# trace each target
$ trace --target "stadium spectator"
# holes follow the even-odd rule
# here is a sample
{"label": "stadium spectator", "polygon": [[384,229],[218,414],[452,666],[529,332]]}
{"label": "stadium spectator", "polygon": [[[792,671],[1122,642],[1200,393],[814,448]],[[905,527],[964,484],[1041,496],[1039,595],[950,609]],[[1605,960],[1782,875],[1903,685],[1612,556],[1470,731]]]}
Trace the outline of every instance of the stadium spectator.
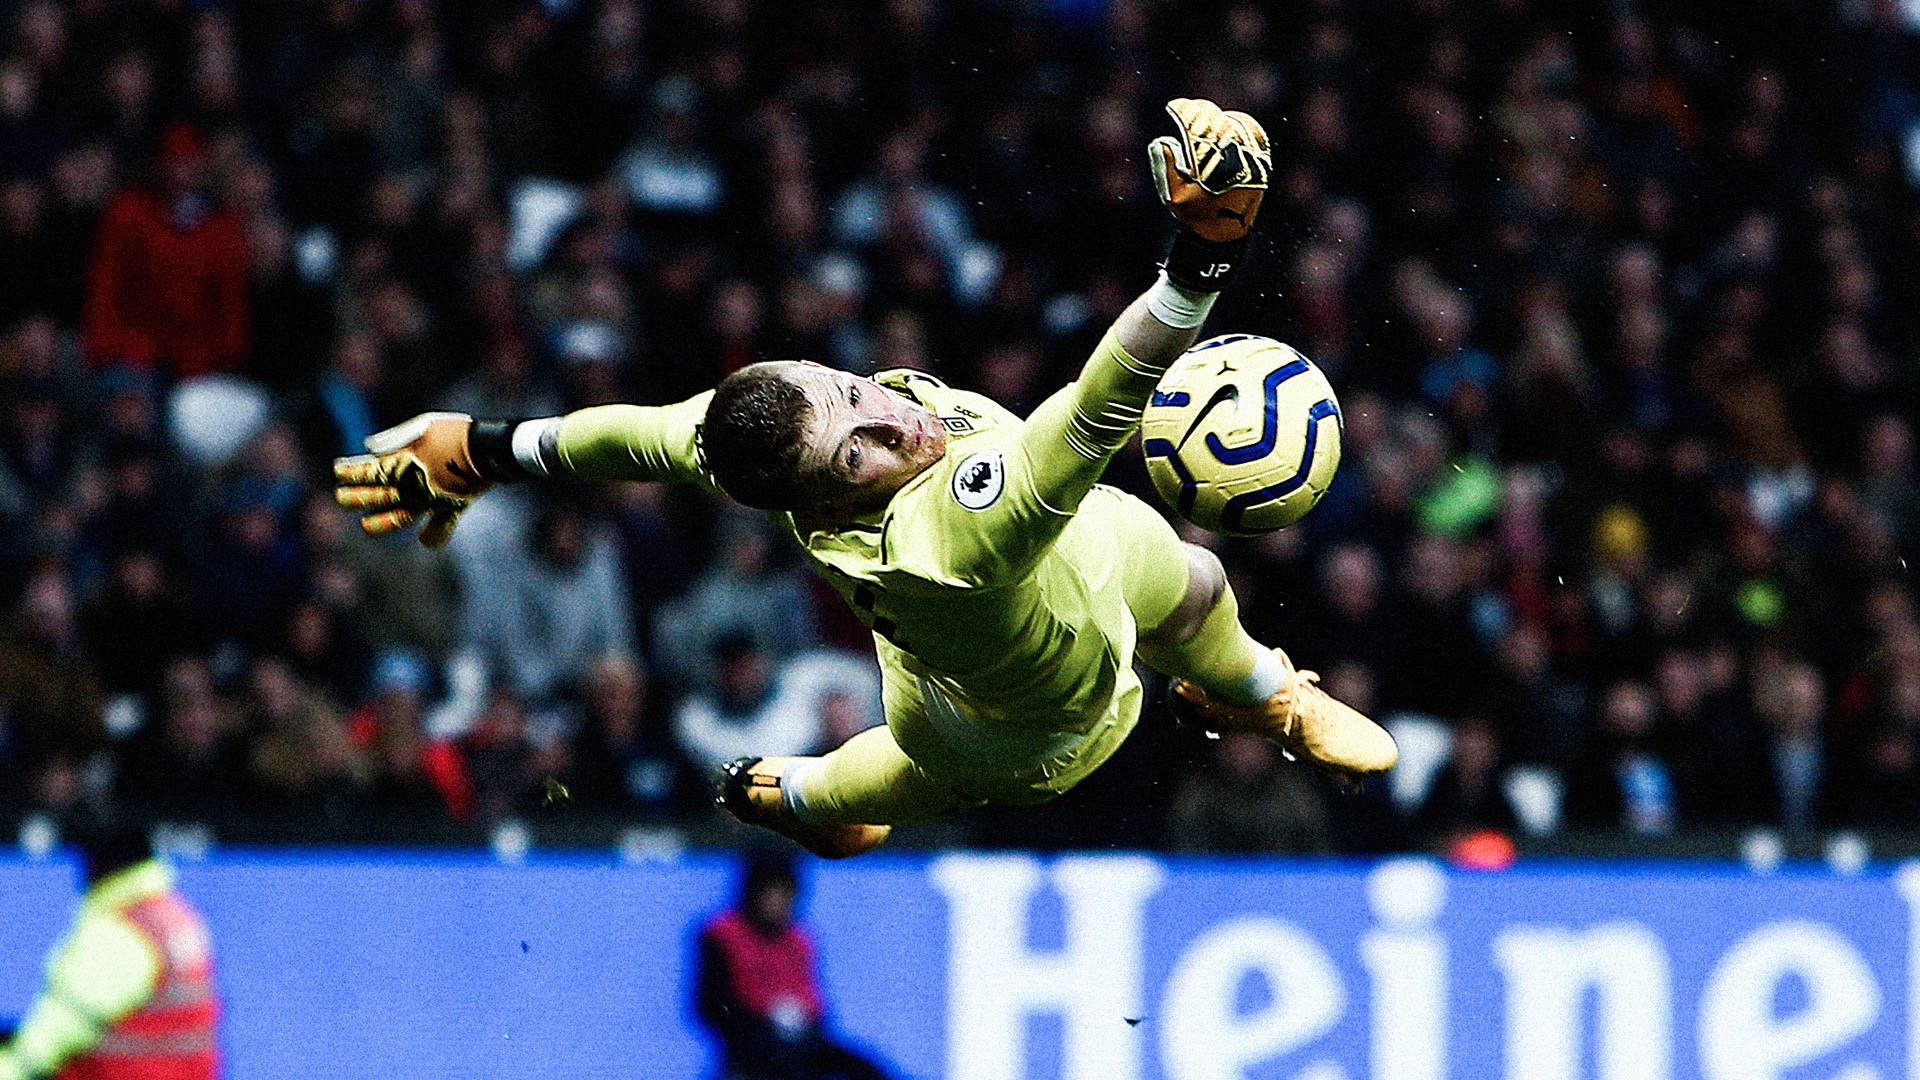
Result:
{"label": "stadium spectator", "polygon": [[1486,677],[1486,664],[1469,617],[1467,602],[1467,553],[1459,540],[1441,534],[1424,532],[1415,535],[1400,568],[1400,590],[1385,612],[1382,624],[1389,650],[1378,669],[1384,682],[1381,695],[1386,706],[1441,717],[1457,717],[1470,705],[1476,684]]}
{"label": "stadium spectator", "polygon": [[1821,738],[1826,719],[1826,689],[1822,677],[1811,664],[1796,656],[1769,656],[1764,677],[1753,679],[1753,706],[1766,737],[1777,823],[1791,832],[1807,832],[1824,816],[1822,798],[1831,794],[1826,789],[1826,754]]}
{"label": "stadium spectator", "polygon": [[368,773],[351,740],[340,707],[314,688],[303,683],[284,660],[266,656],[252,664],[241,722],[250,734],[250,787],[263,814],[341,818],[354,805]]}
{"label": "stadium spectator", "polygon": [[792,754],[812,753],[832,748],[851,735],[881,722],[878,676],[868,662],[818,649],[780,662],[745,634],[728,634],[714,643],[711,661],[714,674],[682,698],[672,715],[671,727],[680,750],[690,762],[710,764],[730,760],[772,746]]}
{"label": "stadium spectator", "polygon": [[1304,769],[1288,767],[1276,745],[1246,733],[1228,733],[1208,742],[1209,757],[1182,780],[1167,813],[1166,844],[1175,851],[1229,853],[1320,853],[1332,850],[1334,840],[1329,810],[1316,778]]}
{"label": "stadium spectator", "polygon": [[482,821],[493,822],[536,807],[545,792],[543,781],[563,771],[565,746],[551,739],[536,743],[526,705],[510,688],[495,688],[457,743],[462,770],[471,785],[474,812]]}
{"label": "stadium spectator", "polygon": [[[238,370],[247,356],[249,328],[247,249],[240,220],[217,202],[209,184],[206,140],[200,130],[178,123],[163,132],[154,154],[151,181],[117,192],[104,207],[88,276],[85,328],[86,348],[94,363],[154,369],[174,378]],[[134,79],[138,54],[125,54],[109,71]]]}
{"label": "stadium spectator", "polygon": [[[366,688],[366,676],[376,656],[341,605],[323,598],[324,592],[302,598],[292,610],[274,652],[289,664],[295,676],[340,708],[357,700]],[[346,590],[352,587],[351,580],[323,580],[316,585],[319,590]],[[322,574],[336,569],[330,566],[320,567]]]}
{"label": "stadium spectator", "polygon": [[[31,500],[36,508],[57,509],[60,514],[70,514],[72,509],[63,483],[77,468],[73,402],[57,381],[28,372],[11,380],[6,389],[7,408],[0,429],[0,466],[6,469],[9,486],[18,486],[21,496]],[[38,348],[40,335],[23,326],[21,336],[33,342],[22,347],[50,357],[51,350]],[[43,527],[53,524],[48,515],[37,522]],[[32,364],[31,356],[21,358]]]}
{"label": "stadium spectator", "polygon": [[1663,724],[1673,732],[1674,762],[1685,815],[1694,822],[1720,823],[1764,820],[1768,814],[1769,771],[1763,736],[1737,686],[1727,685],[1725,672],[1716,679],[1714,654],[1705,648],[1680,646],[1667,649],[1654,661],[1653,684]]}
{"label": "stadium spectator", "polygon": [[703,218],[718,212],[726,196],[726,177],[709,146],[701,139],[699,98],[703,89],[694,78],[672,73],[654,84],[647,123],[637,129],[641,134],[614,165],[615,174],[622,178],[629,201],[644,214],[667,219]]}
{"label": "stadium spectator", "polygon": [[827,1007],[817,971],[813,940],[796,917],[799,883],[791,861],[761,854],[746,861],[735,906],[709,920],[699,932],[695,967],[696,1013],[717,1041],[725,1080],[882,1080],[887,1074],[867,1056],[831,1035],[827,1026]]}
{"label": "stadium spectator", "polygon": [[99,671],[108,691],[138,695],[149,709],[158,700],[165,666],[171,657],[192,647],[194,640],[190,619],[165,564],[153,551],[136,547],[119,556],[112,566],[110,580],[81,611],[81,628],[91,655],[115,658],[113,662]]}
{"label": "stadium spectator", "polygon": [[450,386],[440,407],[473,415],[543,415],[560,411],[564,406],[558,391],[548,384],[534,366],[534,358],[526,343],[516,335],[502,335],[486,345],[476,356],[477,370]]}
{"label": "stadium spectator", "polygon": [[1502,788],[1503,766],[1503,747],[1496,729],[1482,717],[1470,715],[1454,726],[1448,758],[1411,820],[1415,833],[1428,839],[1443,850],[1464,836],[1489,830],[1511,836],[1517,829],[1519,818]]}
{"label": "stadium spectator", "polygon": [[10,617],[0,629],[0,707],[12,716],[14,736],[38,754],[62,754],[84,759],[104,743],[101,715],[106,689],[85,648],[77,602],[68,574],[57,562],[38,567],[26,583]]}
{"label": "stadium spectator", "polygon": [[712,687],[709,664],[719,643],[728,636],[745,635],[755,650],[776,662],[816,643],[812,594],[799,570],[782,559],[767,525],[759,516],[736,508],[720,512],[715,546],[720,554],[680,597],[660,605],[655,616],[656,666],[674,687]]}
{"label": "stadium spectator", "polygon": [[[651,674],[662,674],[658,658],[668,646],[654,641],[655,614],[668,598],[685,591],[703,552],[692,540],[686,528],[687,518],[700,516],[683,503],[673,500],[668,485],[633,484],[608,490],[600,508],[609,515],[620,545],[621,558],[629,573],[629,588],[639,651],[656,662],[649,665]],[[684,630],[678,625],[668,628],[672,639]]]}
{"label": "stadium spectator", "polygon": [[[86,542],[97,556],[108,560],[142,550],[164,561],[170,570],[188,550],[194,523],[191,513],[168,494],[178,484],[188,482],[182,467],[140,417],[122,419],[125,429],[107,434],[99,454],[105,488],[104,499],[86,523]],[[108,408],[124,414],[145,411],[147,391],[135,385],[115,389]],[[178,590],[180,582],[175,577],[172,586]]]}
{"label": "stadium spectator", "polygon": [[205,822],[219,820],[247,803],[247,747],[232,704],[216,692],[206,660],[192,653],[182,653],[169,660],[157,713],[126,742],[118,779],[121,797],[136,811],[160,819]]}
{"label": "stadium spectator", "polygon": [[[248,255],[249,353],[243,372],[270,387],[296,395],[306,392],[322,370],[327,344],[333,335],[334,315],[328,290],[305,276],[297,262],[292,227],[269,206],[249,217],[245,231]],[[262,181],[271,184],[270,172]]]}
{"label": "stadium spectator", "polygon": [[638,808],[656,809],[669,806],[686,779],[681,774],[688,764],[674,753],[658,724],[644,667],[629,655],[607,654],[594,662],[583,691],[583,715],[576,741],[569,787],[582,806],[623,811]]}
{"label": "stadium spectator", "polygon": [[[339,630],[375,650],[406,649],[442,661],[457,649],[463,587],[451,557],[444,551],[430,551],[416,544],[410,550],[383,544],[369,545],[346,533],[350,523],[343,521],[329,502],[310,502],[302,513],[303,542],[315,565],[312,577],[329,583],[329,592],[302,602],[322,604],[327,617],[346,621]],[[358,652],[353,642],[330,638],[329,647]],[[319,661],[308,649],[294,647],[295,656],[303,662]],[[341,700],[346,704],[355,701],[363,688],[355,685]],[[289,624],[290,642],[301,631]],[[292,619],[302,618],[297,608]]]}
{"label": "stadium spectator", "polygon": [[[59,283],[46,274],[46,267],[52,255],[50,232],[46,225],[48,195],[43,183],[31,176],[10,176],[0,187],[0,325],[11,325],[24,317],[49,310],[61,299],[57,294]],[[0,115],[18,106],[21,82],[27,77],[16,67],[0,69]]]}
{"label": "stadium spectator", "polygon": [[1679,824],[1680,806],[1675,773],[1661,750],[1660,718],[1651,688],[1642,682],[1625,678],[1609,685],[1599,697],[1597,725],[1568,776],[1567,817],[1575,822],[1625,828],[1643,834],[1669,833]]}
{"label": "stadium spectator", "polygon": [[569,693],[584,677],[594,659],[606,653],[632,653],[633,641],[623,566],[611,530],[573,505],[555,502],[537,508],[522,550],[502,560],[497,553],[476,545],[460,550],[466,624],[463,646],[488,659],[502,682],[528,703],[543,706]]}
{"label": "stadium spectator", "polygon": [[1512,760],[1562,768],[1575,760],[1582,736],[1581,725],[1588,698],[1581,685],[1553,671],[1546,633],[1533,622],[1514,622],[1493,643],[1492,673],[1475,696],[1471,712],[1491,722],[1498,740]]}
{"label": "stadium spectator", "polygon": [[254,473],[238,473],[216,487],[206,534],[188,555],[196,588],[193,613],[211,639],[251,650],[269,649],[303,591],[308,567],[290,515],[284,515],[271,482]]}
{"label": "stadium spectator", "polygon": [[370,680],[370,697],[348,718],[348,732],[355,748],[369,764],[364,807],[377,815],[403,815],[417,820],[441,818],[465,822],[475,814],[475,795],[462,753],[451,741],[429,737],[425,731],[425,698],[428,688],[428,666],[417,656],[397,649],[381,657]]}

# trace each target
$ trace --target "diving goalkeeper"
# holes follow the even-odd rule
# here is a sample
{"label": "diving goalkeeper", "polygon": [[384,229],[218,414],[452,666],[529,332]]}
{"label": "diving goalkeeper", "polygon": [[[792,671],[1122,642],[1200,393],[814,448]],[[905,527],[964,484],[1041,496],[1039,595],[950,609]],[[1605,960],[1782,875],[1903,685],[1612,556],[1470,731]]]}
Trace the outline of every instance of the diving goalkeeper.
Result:
{"label": "diving goalkeeper", "polygon": [[727,377],[715,390],[664,408],[609,404],[543,420],[475,421],[461,414],[425,414],[367,439],[369,454],[336,461],[337,498],[376,536],[424,522],[419,538],[431,547],[446,542],[462,510],[493,483],[546,478],[688,482],[770,513],[873,631],[882,671],[886,721],[822,756],[740,759],[721,770],[721,802],[742,821],[771,828],[822,857],[854,856],[881,845],[893,824],[933,819],[987,802],[1038,804],[1072,787],[1113,754],[1140,717],[1142,692],[1133,657],[1168,675],[1210,728],[1261,733],[1326,769],[1357,777],[1390,769],[1397,751],[1388,733],[1319,689],[1316,677],[1248,636],[1217,557],[1182,541],[1154,508],[1098,481],[1108,461],[1131,437],[1160,375],[1188,347],[1241,260],[1272,169],[1267,136],[1253,118],[1198,99],[1168,103],[1180,136],[1155,138],[1147,151],[1158,194],[1180,225],[1157,281],[1119,316],[1075,379],[1022,420],[990,400],[912,370],[885,371],[870,379],[811,363],[755,363]]}

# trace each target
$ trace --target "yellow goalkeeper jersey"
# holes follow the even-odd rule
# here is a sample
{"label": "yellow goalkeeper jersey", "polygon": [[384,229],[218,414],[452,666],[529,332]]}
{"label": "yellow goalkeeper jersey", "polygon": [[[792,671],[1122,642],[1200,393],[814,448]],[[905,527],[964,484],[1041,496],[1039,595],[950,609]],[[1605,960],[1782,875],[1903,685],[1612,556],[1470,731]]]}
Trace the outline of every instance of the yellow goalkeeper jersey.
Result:
{"label": "yellow goalkeeper jersey", "polygon": [[[1078,447],[1071,433],[1071,386],[1023,420],[985,396],[955,389],[919,371],[882,372],[876,380],[938,414],[950,439],[946,455],[894,494],[884,510],[836,527],[802,532],[788,513],[771,512],[873,632],[891,684],[903,673],[938,689],[980,733],[979,753],[962,753],[976,768],[998,749],[1011,773],[1028,776],[1043,764],[1049,780],[1062,757],[1075,758],[1072,736],[1100,735],[1103,746],[1117,745],[1138,718],[1140,687],[1131,665],[1136,630],[1120,581],[1123,548],[1140,523],[1138,501],[1095,483],[1107,457]],[[723,495],[701,461],[697,435],[710,392],[668,407],[602,406],[570,414],[560,431],[558,449],[567,472],[586,480],[644,479],[694,483]],[[892,715],[902,687],[890,684],[887,697]],[[965,742],[968,734],[942,729],[948,743]],[[1056,787],[1060,791],[1086,770],[1075,768]],[[915,747],[902,737],[902,748],[919,760]]]}
{"label": "yellow goalkeeper jersey", "polygon": [[897,492],[882,512],[835,530],[796,534],[811,560],[877,634],[883,658],[936,686],[975,719],[1034,733],[1084,733],[1109,716],[1129,681],[1135,629],[1121,590],[1113,585],[1121,550],[1110,498],[1071,491],[1067,507],[1046,483],[1076,463],[1056,460],[1063,443],[1047,437],[1026,438],[1028,424],[984,396],[954,389],[917,371],[884,372],[877,380],[936,412],[949,432],[948,454]]}

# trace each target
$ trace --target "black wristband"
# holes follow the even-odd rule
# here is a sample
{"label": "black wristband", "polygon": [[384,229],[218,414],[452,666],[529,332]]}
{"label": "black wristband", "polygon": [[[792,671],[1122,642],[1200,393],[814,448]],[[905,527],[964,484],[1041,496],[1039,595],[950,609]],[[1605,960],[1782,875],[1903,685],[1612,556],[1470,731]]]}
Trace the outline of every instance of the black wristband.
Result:
{"label": "black wristband", "polygon": [[1232,241],[1218,242],[1208,240],[1184,227],[1175,233],[1169,252],[1161,264],[1171,282],[1186,289],[1205,292],[1219,292],[1231,280],[1246,257],[1251,234]]}
{"label": "black wristband", "polygon": [[512,438],[515,429],[522,420],[473,420],[468,433],[468,449],[475,468],[482,478],[496,483],[509,483],[534,479],[536,475],[519,462],[513,451]]}

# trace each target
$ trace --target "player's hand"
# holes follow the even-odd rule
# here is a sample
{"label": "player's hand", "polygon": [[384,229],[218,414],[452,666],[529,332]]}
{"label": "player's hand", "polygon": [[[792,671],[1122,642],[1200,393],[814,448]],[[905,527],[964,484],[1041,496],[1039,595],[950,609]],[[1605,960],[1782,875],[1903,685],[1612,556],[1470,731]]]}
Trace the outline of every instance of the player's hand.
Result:
{"label": "player's hand", "polygon": [[1233,242],[1247,237],[1266,191],[1272,170],[1272,154],[1262,125],[1243,112],[1225,110],[1204,99],[1175,98],[1165,107],[1180,127],[1180,137],[1159,136],[1148,147],[1149,162],[1160,200],[1184,226],[1208,241]]}
{"label": "player's hand", "polygon": [[363,511],[361,525],[369,535],[380,536],[399,531],[425,519],[418,539],[430,549],[446,544],[462,511],[492,485],[475,468],[467,441],[472,418],[464,413],[429,412],[365,438],[368,454],[335,459],[335,498],[340,506]]}

